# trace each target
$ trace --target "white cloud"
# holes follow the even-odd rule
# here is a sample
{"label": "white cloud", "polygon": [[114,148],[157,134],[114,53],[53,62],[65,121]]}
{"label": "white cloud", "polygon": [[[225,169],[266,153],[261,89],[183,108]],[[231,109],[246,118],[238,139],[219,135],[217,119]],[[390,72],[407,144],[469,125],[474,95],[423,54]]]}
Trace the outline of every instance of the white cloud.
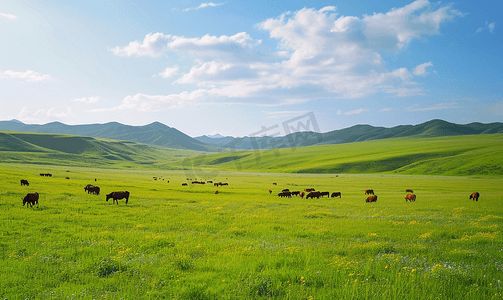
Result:
{"label": "white cloud", "polygon": [[[397,97],[405,97],[424,94],[422,86],[414,81],[416,77],[429,75],[428,68],[433,65],[430,61],[409,69],[405,67],[389,70],[380,52],[391,51],[397,55],[415,39],[424,40],[425,36],[439,35],[441,24],[463,15],[449,5],[419,0],[401,8],[395,8],[386,13],[376,13],[362,17],[340,16],[335,7],[329,6],[318,10],[307,8],[291,13],[286,13],[257,24],[258,28],[269,32],[270,38],[278,42],[274,51],[267,51],[261,46],[261,40],[254,40],[244,31],[231,36],[206,36],[191,38],[166,35],[159,33],[147,35],[143,42],[131,42],[127,47],[111,49],[118,55],[144,55],[157,56],[166,51],[178,52],[189,55],[194,61],[192,68],[174,81],[178,84],[192,84],[199,87],[193,92],[185,92],[177,95],[159,96],[169,99],[182,98],[197,91],[199,100],[227,103],[237,100],[243,102],[269,106],[288,105],[292,98],[298,103],[324,98],[359,98],[379,92],[385,92]],[[148,101],[145,107],[152,107],[156,109],[178,107],[170,101],[155,101],[155,105]],[[166,72],[172,76],[176,73]]]}
{"label": "white cloud", "polygon": [[429,73],[426,70],[426,68],[434,65],[430,62],[426,63],[424,63],[420,65],[419,65],[413,70],[413,74],[417,76],[425,76]]}
{"label": "white cloud", "polygon": [[177,73],[178,69],[177,67],[172,67],[174,68],[167,67],[164,71],[158,74],[159,75],[164,78],[167,78],[171,77]]}
{"label": "white cloud", "polygon": [[494,31],[494,29],[496,24],[495,22],[489,23],[487,20],[485,23],[486,26],[485,27],[481,27],[476,30],[476,33],[478,33],[482,31],[487,30],[491,33],[495,32]]}
{"label": "white cloud", "polygon": [[343,114],[342,113],[342,111],[341,110],[337,110],[336,114],[339,115]]}
{"label": "white cloud", "polygon": [[215,7],[225,4],[223,3],[215,3],[209,2],[207,3],[203,3],[198,6],[199,7],[191,8],[187,8],[182,11],[184,11],[197,10],[202,8],[211,7]]}
{"label": "white cloud", "polygon": [[14,118],[28,124],[33,123],[42,123],[52,121],[59,120],[70,117],[75,117],[71,108],[67,107],[66,112],[58,112],[55,106],[47,110],[43,109],[39,109],[32,113],[27,107],[23,107],[20,112]]}
{"label": "white cloud", "polygon": [[394,108],[382,108],[384,109],[380,109],[379,112],[385,112],[397,110]]}
{"label": "white cloud", "polygon": [[354,115],[359,114],[363,112],[370,111],[367,109],[358,109],[356,110],[345,112],[345,115]]}
{"label": "white cloud", "polygon": [[17,19],[17,16],[10,14],[4,13],[0,13],[0,20],[5,19],[12,20]]}
{"label": "white cloud", "polygon": [[137,41],[130,42],[128,46],[122,47],[122,48],[118,46],[110,50],[116,55],[121,56],[151,56],[155,57],[160,55],[167,50],[167,44],[171,39],[171,35],[165,35],[161,33],[154,33],[156,34],[149,33],[144,38],[143,42]]}
{"label": "white cloud", "polygon": [[440,103],[426,107],[418,107],[418,105],[416,104],[411,107],[406,108],[407,111],[431,111],[435,110],[454,109],[459,108],[458,104],[455,102],[449,102],[447,103]]}
{"label": "white cloud", "polygon": [[47,80],[51,79],[51,76],[46,74],[42,74],[31,70],[28,70],[24,72],[17,72],[10,70],[8,70],[3,72],[3,76],[1,72],[0,74],[0,78],[13,78],[22,79],[31,82],[35,82],[40,81]]}
{"label": "white cloud", "polygon": [[95,96],[97,97],[88,97],[72,99],[72,101],[78,102],[89,103],[89,104],[92,103],[96,103],[99,99],[99,97]]}

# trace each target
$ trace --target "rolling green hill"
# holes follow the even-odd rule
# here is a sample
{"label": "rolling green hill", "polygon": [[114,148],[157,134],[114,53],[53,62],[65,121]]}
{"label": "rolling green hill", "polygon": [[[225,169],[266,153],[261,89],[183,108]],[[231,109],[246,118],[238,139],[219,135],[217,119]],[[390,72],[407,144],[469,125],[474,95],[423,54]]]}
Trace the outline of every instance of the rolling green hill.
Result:
{"label": "rolling green hill", "polygon": [[211,154],[188,150],[175,150],[124,141],[109,140],[67,135],[12,132],[0,131],[0,162],[8,162],[55,165],[82,166],[105,168],[135,168],[226,170],[295,173],[327,173],[331,174],[350,173],[379,173],[441,175],[484,176],[496,177],[503,176],[503,134],[491,134],[425,138],[398,138],[330,145],[322,145],[258,151],[239,151]]}
{"label": "rolling green hill", "polygon": [[191,160],[192,164],[199,168],[214,168],[224,170],[232,170],[301,173],[391,173],[406,174],[484,176],[503,176],[503,134],[487,134],[483,135],[457,136],[429,138],[397,138],[333,145],[325,145],[260,151],[247,151],[219,154],[204,155]]}
{"label": "rolling green hill", "polygon": [[133,142],[101,139],[69,135],[0,131],[0,161],[6,163],[22,163],[56,165],[79,166],[111,168],[140,168],[148,166],[163,169],[171,169],[170,162],[199,153],[191,150],[176,150],[159,147],[150,146]]}
{"label": "rolling green hill", "polygon": [[58,122],[54,122],[42,125],[26,124],[14,121],[0,121],[0,130],[5,130],[25,132],[51,133],[58,134],[68,134],[72,135],[128,141],[147,144],[169,148],[202,151],[208,151],[217,152],[222,150],[215,146],[205,144],[181,132],[176,129],[157,122],[152,123],[144,126],[134,126],[126,125],[116,122],[112,122],[104,124],[72,125],[68,125]]}

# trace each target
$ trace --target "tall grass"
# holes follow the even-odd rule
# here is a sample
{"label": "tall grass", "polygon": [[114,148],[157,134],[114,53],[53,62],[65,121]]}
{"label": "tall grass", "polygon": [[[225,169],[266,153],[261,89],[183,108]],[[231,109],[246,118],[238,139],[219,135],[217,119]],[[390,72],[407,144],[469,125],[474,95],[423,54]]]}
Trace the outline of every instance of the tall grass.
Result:
{"label": "tall grass", "polygon": [[[381,299],[499,299],[502,295],[503,210],[500,199],[503,192],[503,179],[432,176],[388,175],[327,175],[220,172],[213,178],[203,179],[228,182],[230,186],[218,187],[219,194],[215,194],[215,186],[207,185],[180,186],[187,178],[187,173],[179,171],[115,170],[68,167],[0,164],[0,297],[10,299],[266,299]],[[343,198],[327,199],[280,198],[275,195],[282,189],[301,190],[308,187],[323,191],[341,191]],[[116,190],[129,190],[132,196],[127,207],[122,199],[118,206],[105,201],[105,194]],[[27,192],[40,192],[40,207],[23,208],[21,199]],[[89,183],[101,186],[102,195],[87,195],[82,188]],[[365,203],[364,189],[373,188],[379,198],[376,203]],[[404,200],[406,187],[414,190],[418,201],[410,203]],[[479,191],[482,195],[478,202],[467,199],[472,191]],[[30,187],[20,187],[19,179],[28,179]],[[54,173],[52,178],[39,177],[41,171]]]}

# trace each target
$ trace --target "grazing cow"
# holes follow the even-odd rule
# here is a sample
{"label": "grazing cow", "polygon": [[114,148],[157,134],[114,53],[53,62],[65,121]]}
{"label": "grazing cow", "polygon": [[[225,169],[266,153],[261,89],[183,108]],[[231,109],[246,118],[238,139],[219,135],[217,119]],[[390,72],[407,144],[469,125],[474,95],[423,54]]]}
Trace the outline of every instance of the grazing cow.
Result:
{"label": "grazing cow", "polygon": [[289,189],[283,189],[282,192],[289,192]]}
{"label": "grazing cow", "polygon": [[277,185],[277,183],[275,182],[273,182],[273,185]]}
{"label": "grazing cow", "polygon": [[[31,207],[36,204],[37,204],[37,208],[39,205],[39,201],[38,203],[39,198],[39,194],[36,192],[34,193],[28,193],[23,199],[23,207],[27,202]],[[28,208],[28,205],[27,206]]]}
{"label": "grazing cow", "polygon": [[376,202],[377,200],[377,196],[375,195],[371,196],[370,196],[366,199],[366,203],[372,202]]}
{"label": "grazing cow", "polygon": [[304,198],[305,193],[304,192],[300,192],[300,194],[299,194],[301,198]]}
{"label": "grazing cow", "polygon": [[218,189],[217,191],[216,189],[215,194],[219,194]]}
{"label": "grazing cow", "polygon": [[327,192],[322,192],[320,193],[321,197],[328,196],[330,196],[330,192],[326,191]]}
{"label": "grazing cow", "polygon": [[71,179],[69,177],[65,177],[65,179]]}
{"label": "grazing cow", "polygon": [[[207,181],[207,183],[213,183],[213,181]],[[169,182],[169,181],[168,180],[168,182]]]}
{"label": "grazing cow", "polygon": [[97,186],[91,186],[90,188],[89,186],[88,193],[92,193],[96,195],[99,195],[100,193],[100,188]]}
{"label": "grazing cow", "polygon": [[313,198],[315,197],[319,199],[321,197],[321,193],[316,191],[312,191],[314,192],[309,192],[311,193],[307,194],[306,199]]}
{"label": "grazing cow", "polygon": [[272,192],[272,190],[269,190],[269,194],[273,193]]}
{"label": "grazing cow", "polygon": [[313,188],[306,188],[308,189],[304,189],[304,191],[310,193],[308,192],[312,192],[316,190]]}
{"label": "grazing cow", "polygon": [[409,189],[406,189],[406,192],[409,193],[414,193],[413,190]]}
{"label": "grazing cow", "polygon": [[342,198],[341,197],[341,192],[334,192],[331,194],[331,198],[338,197]]}
{"label": "grazing cow", "polygon": [[298,196],[300,193],[300,191],[294,191],[290,193],[293,195],[291,196]]}
{"label": "grazing cow", "polygon": [[478,192],[475,192],[471,194],[469,199],[474,199],[472,200],[478,201],[478,199],[480,195]]}
{"label": "grazing cow", "polygon": [[188,186],[188,184],[186,183],[182,183],[182,186]]}
{"label": "grazing cow", "polygon": [[405,198],[406,202],[409,201],[411,202],[416,200],[416,195],[414,194],[407,194],[407,196]]}
{"label": "grazing cow", "polygon": [[365,190],[365,195],[374,195],[374,191],[371,189],[367,189],[369,190]]}
{"label": "grazing cow", "polygon": [[228,186],[228,183],[220,183],[221,186],[225,186],[223,185]]}
{"label": "grazing cow", "polygon": [[27,180],[21,179],[20,184],[21,182],[21,186],[25,186],[23,185],[29,186],[29,182]]}
{"label": "grazing cow", "polygon": [[286,192],[282,192],[277,195],[280,197],[286,197],[291,198],[291,192],[287,191]]}
{"label": "grazing cow", "polygon": [[214,186],[219,186],[219,183],[214,183]]}
{"label": "grazing cow", "polygon": [[110,198],[114,199],[113,200],[113,204],[116,202],[118,206],[118,200],[121,199],[126,199],[126,206],[127,204],[129,199],[130,193],[127,191],[117,191],[106,195],[106,199],[107,203]]}

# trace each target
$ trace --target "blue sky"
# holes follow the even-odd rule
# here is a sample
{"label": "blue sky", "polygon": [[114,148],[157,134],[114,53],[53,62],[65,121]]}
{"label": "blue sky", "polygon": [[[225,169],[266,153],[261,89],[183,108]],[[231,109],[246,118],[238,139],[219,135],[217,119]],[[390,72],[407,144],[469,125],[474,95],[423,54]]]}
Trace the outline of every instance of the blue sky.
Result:
{"label": "blue sky", "polygon": [[459,1],[449,2],[407,1],[240,1],[206,2],[186,0],[180,1],[45,1],[1,0],[0,5],[0,120],[18,119],[26,123],[37,124],[59,121],[68,124],[85,124],[115,121],[131,125],[142,125],[158,121],[193,136],[219,133],[223,135],[244,136],[312,112],[322,132],[363,124],[388,127],[420,123],[436,118],[461,124],[476,122],[503,122],[503,31],[501,17],[503,1]]}

